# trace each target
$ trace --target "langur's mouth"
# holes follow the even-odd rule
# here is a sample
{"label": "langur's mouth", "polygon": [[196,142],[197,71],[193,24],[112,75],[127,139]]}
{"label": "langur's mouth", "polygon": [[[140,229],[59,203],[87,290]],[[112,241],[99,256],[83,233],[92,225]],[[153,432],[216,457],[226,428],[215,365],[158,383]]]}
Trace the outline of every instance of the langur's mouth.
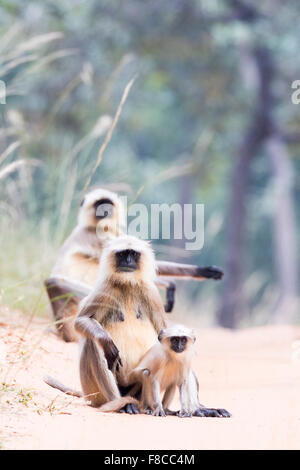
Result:
{"label": "langur's mouth", "polygon": [[132,272],[136,271],[136,268],[131,267],[127,266],[128,267],[118,267],[117,270],[119,272]]}

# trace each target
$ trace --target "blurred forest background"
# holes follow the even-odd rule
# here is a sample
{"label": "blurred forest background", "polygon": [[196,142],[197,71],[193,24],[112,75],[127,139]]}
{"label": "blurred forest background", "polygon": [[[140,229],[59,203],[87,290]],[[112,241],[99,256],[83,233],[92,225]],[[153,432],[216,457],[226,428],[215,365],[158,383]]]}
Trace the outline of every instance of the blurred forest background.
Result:
{"label": "blurred forest background", "polygon": [[0,254],[1,304],[31,313],[47,315],[47,301],[41,281],[49,274],[58,248],[74,226],[82,191],[94,165],[110,121],[115,113],[126,85],[134,75],[138,74],[124,107],[111,141],[93,178],[92,185],[105,185],[146,203],[205,203],[205,244],[201,252],[185,252],[180,242],[161,241],[154,245],[160,258],[224,267],[225,275],[223,282],[179,283],[176,312],[195,315],[203,325],[217,324],[234,328],[276,322],[299,322],[298,255],[300,198],[300,106],[291,103],[291,83],[300,77],[299,55],[300,51],[299,2],[274,0],[150,0],[47,0],[41,1],[0,0],[0,79],[6,83],[6,104],[1,104],[0,147]]}

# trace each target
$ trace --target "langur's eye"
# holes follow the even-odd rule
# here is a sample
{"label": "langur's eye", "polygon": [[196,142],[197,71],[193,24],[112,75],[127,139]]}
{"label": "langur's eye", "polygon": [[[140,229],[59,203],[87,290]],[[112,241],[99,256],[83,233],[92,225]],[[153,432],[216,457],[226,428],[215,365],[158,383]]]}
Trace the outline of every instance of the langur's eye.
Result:
{"label": "langur's eye", "polygon": [[182,337],[181,340],[182,344],[186,344],[187,342],[187,338],[186,337]]}
{"label": "langur's eye", "polygon": [[109,200],[104,199],[97,201],[94,203],[94,207],[96,210],[96,218],[101,219],[108,217],[112,217],[113,213],[113,203]]}
{"label": "langur's eye", "polygon": [[111,217],[113,212],[113,209],[111,205],[106,204],[104,205],[99,206],[100,211],[98,211],[97,215],[103,215],[105,217]]}
{"label": "langur's eye", "polygon": [[141,255],[140,253],[133,250],[133,251],[132,255],[133,253],[133,258],[134,258],[136,262],[140,259],[140,255]]}
{"label": "langur's eye", "polygon": [[170,338],[170,342],[173,344],[178,344],[180,338],[176,336],[174,336]]}

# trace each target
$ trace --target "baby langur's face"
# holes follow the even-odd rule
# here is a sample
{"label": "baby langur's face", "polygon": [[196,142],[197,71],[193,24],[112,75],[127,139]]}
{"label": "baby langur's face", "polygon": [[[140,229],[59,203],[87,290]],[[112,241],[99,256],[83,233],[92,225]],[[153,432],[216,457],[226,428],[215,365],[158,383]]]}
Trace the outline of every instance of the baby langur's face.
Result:
{"label": "baby langur's face", "polygon": [[181,353],[191,348],[196,339],[195,335],[193,330],[183,325],[177,324],[179,325],[172,325],[166,328],[161,330],[158,336],[158,340],[163,344],[165,348],[176,353]]}
{"label": "baby langur's face", "polygon": [[185,336],[171,336],[169,339],[170,343],[170,346],[173,351],[177,353],[182,353],[186,348],[188,342],[188,338]]}
{"label": "baby langur's face", "polygon": [[119,272],[131,272],[135,271],[139,269],[139,264],[141,253],[135,250],[131,249],[124,249],[126,250],[119,251],[115,253],[115,257],[116,269]]}

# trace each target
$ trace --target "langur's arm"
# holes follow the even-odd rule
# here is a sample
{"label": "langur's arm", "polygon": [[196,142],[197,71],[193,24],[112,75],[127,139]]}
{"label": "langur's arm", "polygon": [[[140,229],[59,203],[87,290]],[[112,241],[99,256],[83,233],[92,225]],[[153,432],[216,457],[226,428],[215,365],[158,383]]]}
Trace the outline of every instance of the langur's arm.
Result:
{"label": "langur's arm", "polygon": [[176,385],[172,384],[166,390],[163,398],[163,402],[162,402],[164,410],[165,410],[166,414],[176,414],[175,412],[171,412],[169,408],[174,397],[174,396],[176,389]]}
{"label": "langur's arm", "polygon": [[195,265],[183,264],[165,261],[156,261],[157,273],[158,276],[174,277],[180,279],[193,279],[201,281],[201,280],[208,279],[220,280],[223,276],[223,271],[219,268],[214,266],[204,267],[200,267]]}
{"label": "langur's arm", "polygon": [[161,400],[161,394],[160,385],[158,380],[150,376],[149,379],[151,380],[152,384],[153,404],[154,410],[152,414],[155,416],[166,416]]}
{"label": "langur's arm", "polygon": [[158,287],[166,288],[166,303],[164,307],[165,308],[165,312],[170,313],[172,310],[174,305],[175,299],[175,294],[176,286],[174,282],[160,278],[157,278],[155,282]]}
{"label": "langur's arm", "polygon": [[[148,288],[147,298],[145,304],[146,302],[149,317],[158,334],[163,328],[167,327],[166,326],[166,318],[165,311],[162,305],[161,298],[157,288],[154,285],[153,288],[149,287]],[[142,312],[144,307],[142,303],[141,308]]]}
{"label": "langur's arm", "polygon": [[101,307],[101,296],[99,297],[90,295],[84,302],[84,303],[80,309],[74,325],[77,332],[87,338],[95,341],[102,346],[110,370],[111,371],[116,360],[117,360],[118,365],[122,365],[119,355],[119,351],[109,334],[93,316],[98,312]]}
{"label": "langur's arm", "polygon": [[189,409],[188,390],[188,386],[186,381],[182,381],[184,382],[179,386],[180,396],[181,408],[177,416],[184,417],[192,416],[192,412]]}

